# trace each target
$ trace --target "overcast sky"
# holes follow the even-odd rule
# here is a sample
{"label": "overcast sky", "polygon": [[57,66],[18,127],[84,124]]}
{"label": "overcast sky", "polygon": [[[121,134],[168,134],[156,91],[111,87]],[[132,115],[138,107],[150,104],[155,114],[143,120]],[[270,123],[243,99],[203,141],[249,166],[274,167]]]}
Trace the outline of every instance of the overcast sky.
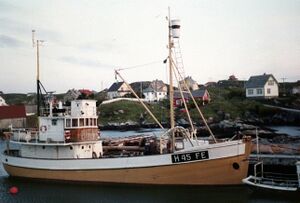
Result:
{"label": "overcast sky", "polygon": [[246,80],[252,75],[271,73],[281,82],[283,77],[288,81],[300,80],[300,0],[184,0],[180,1],[172,0],[106,0],[98,1],[85,0],[0,0],[0,91],[7,93],[19,92],[24,93],[35,91],[36,69],[35,50],[32,46],[31,35],[31,29],[36,29],[36,38],[46,41],[40,51],[41,80],[47,90],[60,93],[72,88],[86,88],[98,91],[111,85],[115,81],[114,69],[134,66],[144,64],[151,64],[139,68],[122,71],[123,76],[130,82],[145,80],[163,79],[167,83],[166,66],[162,62],[168,54],[167,46],[167,24],[168,6],[171,6],[171,17],[181,19],[181,46],[186,75],[191,75],[199,84],[228,78],[233,73],[237,78]]}

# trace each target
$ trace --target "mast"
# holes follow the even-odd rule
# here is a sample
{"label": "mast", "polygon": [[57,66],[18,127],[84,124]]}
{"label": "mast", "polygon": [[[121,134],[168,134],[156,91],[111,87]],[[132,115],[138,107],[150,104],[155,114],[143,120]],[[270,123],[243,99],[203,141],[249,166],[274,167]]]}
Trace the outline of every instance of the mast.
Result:
{"label": "mast", "polygon": [[36,44],[37,50],[37,80],[36,78],[37,82],[37,113],[39,117],[40,115],[40,87],[39,72],[39,41],[38,39]]}
{"label": "mast", "polygon": [[172,56],[172,41],[171,30],[170,13],[170,7],[169,10],[169,16],[168,20],[169,34],[168,39],[169,57],[169,83],[170,81],[169,89],[170,107],[170,124],[171,128],[173,128],[175,127],[174,116],[173,97],[174,92],[173,87],[173,75],[171,58]]}
{"label": "mast", "polygon": [[[172,45],[171,26],[170,11],[170,7],[168,7],[168,26],[169,30],[168,37],[168,41],[169,57],[168,55],[169,61],[169,83],[170,81],[169,88],[169,92],[170,116],[170,128],[172,129],[175,127],[174,114],[173,98],[174,94],[173,85],[173,77],[172,62],[171,57],[172,59],[172,50],[171,50],[173,45]],[[175,150],[175,141],[174,132],[172,131],[172,152],[176,151]]]}
{"label": "mast", "polygon": [[32,30],[32,39],[33,47],[36,47],[36,65],[37,73],[36,77],[37,93],[36,91],[37,97],[36,95],[37,103],[37,115],[40,116],[40,109],[41,99],[40,95],[41,91],[40,82],[40,77],[39,60],[39,48],[40,44],[44,41],[42,40],[36,40],[35,42],[35,30]]}

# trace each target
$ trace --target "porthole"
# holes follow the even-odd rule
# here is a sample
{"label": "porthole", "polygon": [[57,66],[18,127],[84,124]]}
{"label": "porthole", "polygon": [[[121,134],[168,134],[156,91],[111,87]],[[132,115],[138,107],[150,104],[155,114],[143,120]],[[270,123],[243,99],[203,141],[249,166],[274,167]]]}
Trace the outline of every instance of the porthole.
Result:
{"label": "porthole", "polygon": [[84,149],[84,146],[80,147],[83,149]]}
{"label": "porthole", "polygon": [[6,162],[8,162],[8,159],[5,159]]}
{"label": "porthole", "polygon": [[45,146],[42,146],[42,149],[45,149]]}
{"label": "porthole", "polygon": [[235,170],[238,170],[240,167],[238,163],[234,162],[232,165]]}
{"label": "porthole", "polygon": [[74,147],[70,146],[70,150],[73,150],[73,148]]}

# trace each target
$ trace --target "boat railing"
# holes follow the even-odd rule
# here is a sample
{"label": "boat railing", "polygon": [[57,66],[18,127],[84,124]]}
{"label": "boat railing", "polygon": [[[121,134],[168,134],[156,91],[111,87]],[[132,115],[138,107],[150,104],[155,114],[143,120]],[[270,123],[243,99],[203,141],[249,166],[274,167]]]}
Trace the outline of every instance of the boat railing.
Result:
{"label": "boat railing", "polygon": [[298,185],[298,180],[296,180],[290,179],[292,180],[284,179],[274,178],[258,177],[254,177],[253,179],[255,184],[260,184],[273,186],[288,187],[294,187]]}
{"label": "boat railing", "polygon": [[272,186],[278,186],[283,187],[281,186],[288,187],[294,187],[299,184],[296,176],[296,174],[288,174],[269,172],[264,172],[263,162],[261,161],[254,165],[254,175],[253,180],[255,184],[266,184]]}
{"label": "boat railing", "polygon": [[[67,115],[71,115],[71,107],[67,106],[68,107],[64,106],[63,109],[59,109],[55,108],[52,109],[52,115],[54,116]],[[50,108],[48,107],[44,107],[46,108],[41,108],[40,111],[41,111],[40,115],[43,116],[49,116],[50,114]]]}
{"label": "boat railing", "polygon": [[19,142],[28,142],[36,140],[38,140],[38,130],[35,128],[20,128],[16,129],[12,129],[12,135],[11,140]]}

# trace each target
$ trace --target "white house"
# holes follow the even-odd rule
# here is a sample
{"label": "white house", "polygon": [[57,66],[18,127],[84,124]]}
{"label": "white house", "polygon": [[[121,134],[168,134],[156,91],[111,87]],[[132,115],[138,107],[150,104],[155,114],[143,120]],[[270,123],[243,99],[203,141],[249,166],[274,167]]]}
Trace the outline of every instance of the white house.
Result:
{"label": "white house", "polygon": [[246,97],[249,98],[262,98],[264,99],[278,97],[279,93],[278,83],[274,76],[271,74],[262,74],[264,75],[251,76],[245,85],[246,91]]}
{"label": "white house", "polygon": [[155,80],[150,83],[149,87],[143,90],[143,95],[145,96],[145,100],[151,102],[156,101],[160,101],[166,98],[167,96],[167,87],[164,83],[163,81],[159,80]]}
{"label": "white house", "polygon": [[179,81],[179,83],[182,89],[183,90],[187,91],[185,86],[184,81],[185,81],[186,84],[188,88],[192,91],[199,89],[198,84],[195,80],[193,80],[191,76],[189,76],[183,79],[185,80],[183,81]]}
{"label": "white house", "polygon": [[130,91],[126,84],[123,82],[116,82],[111,85],[111,86],[108,90],[107,95],[109,99],[117,98],[119,97],[123,97],[125,95],[130,93]]}
{"label": "white house", "polygon": [[4,97],[3,99],[0,95],[0,106],[7,106],[6,101],[5,103]]}
{"label": "white house", "polygon": [[68,90],[64,96],[63,100],[66,102],[66,101],[70,101],[75,100],[79,97],[81,93],[77,90],[75,89],[72,89]]}

